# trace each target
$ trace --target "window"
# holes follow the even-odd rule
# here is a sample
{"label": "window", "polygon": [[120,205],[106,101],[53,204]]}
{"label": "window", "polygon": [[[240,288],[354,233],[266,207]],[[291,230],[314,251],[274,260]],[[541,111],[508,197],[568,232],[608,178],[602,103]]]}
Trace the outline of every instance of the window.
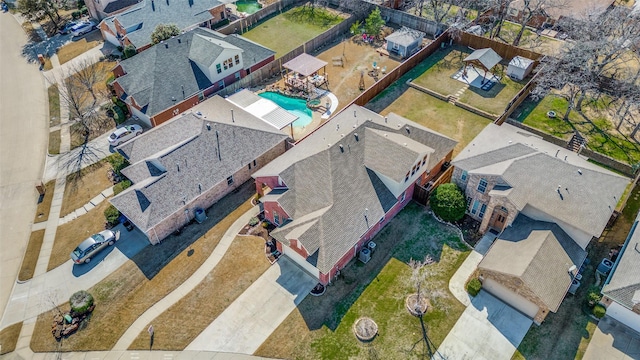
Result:
{"label": "window", "polygon": [[404,193],[403,191],[400,202],[404,202],[406,199],[406,190]]}
{"label": "window", "polygon": [[216,70],[218,74],[222,72],[221,66],[220,64],[216,64]]}
{"label": "window", "polygon": [[256,160],[253,160],[253,165],[255,168],[256,164]]}
{"label": "window", "polygon": [[398,44],[394,43],[393,44],[392,46],[393,50],[399,50],[399,48],[400,48]]}
{"label": "window", "polygon": [[280,221],[279,217],[279,213],[278,215],[277,211],[273,211],[274,220],[274,224],[277,226],[279,226]]}
{"label": "window", "polygon": [[460,177],[461,181],[466,181],[467,179],[468,174],[466,170],[465,172],[463,169],[461,176]]}
{"label": "window", "polygon": [[203,101],[205,98],[204,94],[201,90],[201,92],[199,92],[198,97],[199,101]]}
{"label": "window", "polygon": [[233,75],[235,75],[235,79],[238,80],[242,79],[241,78],[241,76],[240,72],[237,72]]}
{"label": "window", "polygon": [[486,180],[487,179],[481,178],[483,179],[480,179],[477,189],[480,193],[484,193],[486,190],[488,184]]}
{"label": "window", "polygon": [[227,183],[228,185],[232,185],[234,181],[233,176],[229,176],[227,179]]}
{"label": "window", "polygon": [[478,200],[475,200],[472,207],[471,212],[471,213],[475,215],[477,213],[479,205],[480,204]]}
{"label": "window", "polygon": [[224,80],[220,80],[218,83],[219,88],[223,88],[225,87],[225,83]]}
{"label": "window", "polygon": [[425,165],[427,159],[427,155],[425,155],[422,161],[422,165],[421,166]]}
{"label": "window", "polygon": [[252,166],[252,165],[250,162],[248,165],[248,169],[251,170]]}
{"label": "window", "polygon": [[385,218],[385,216],[381,216],[383,217],[379,220],[379,224],[382,224],[384,222]]}
{"label": "window", "polygon": [[469,209],[471,202],[472,198],[469,196],[467,196],[466,201],[466,205],[467,209]]}
{"label": "window", "polygon": [[239,55],[235,55],[234,60],[235,60],[235,64],[238,65],[240,64],[240,60]]}
{"label": "window", "polygon": [[234,64],[233,65],[233,60],[231,57],[223,62],[224,69],[232,68]]}
{"label": "window", "polygon": [[478,215],[481,218],[483,218],[484,215],[487,207],[486,204],[483,203],[480,209],[480,211]]}
{"label": "window", "polygon": [[407,172],[406,177],[405,175],[405,180],[403,181],[407,182],[410,176],[410,172]]}

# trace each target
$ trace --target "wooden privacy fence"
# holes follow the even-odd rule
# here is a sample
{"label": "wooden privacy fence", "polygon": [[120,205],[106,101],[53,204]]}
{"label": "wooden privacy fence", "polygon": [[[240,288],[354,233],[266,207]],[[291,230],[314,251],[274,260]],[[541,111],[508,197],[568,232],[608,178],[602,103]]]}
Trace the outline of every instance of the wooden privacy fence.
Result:
{"label": "wooden privacy fence", "polygon": [[459,39],[457,39],[455,43],[475,49],[491,48],[504,59],[509,60],[516,56],[520,56],[538,61],[542,56],[541,54],[505,43],[500,42],[468,33],[462,32]]}

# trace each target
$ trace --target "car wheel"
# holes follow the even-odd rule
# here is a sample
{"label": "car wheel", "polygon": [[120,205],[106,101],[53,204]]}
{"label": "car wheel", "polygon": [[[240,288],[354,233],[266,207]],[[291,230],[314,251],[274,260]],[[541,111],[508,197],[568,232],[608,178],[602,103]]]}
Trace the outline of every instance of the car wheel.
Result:
{"label": "car wheel", "polygon": [[87,258],[87,260],[86,258],[84,262],[87,264],[90,263],[91,259],[92,258]]}
{"label": "car wheel", "polygon": [[140,132],[136,132],[135,135],[136,136],[140,135],[142,133]]}
{"label": "car wheel", "polygon": [[110,246],[114,245],[114,241],[112,240],[110,241],[109,241],[108,245]]}

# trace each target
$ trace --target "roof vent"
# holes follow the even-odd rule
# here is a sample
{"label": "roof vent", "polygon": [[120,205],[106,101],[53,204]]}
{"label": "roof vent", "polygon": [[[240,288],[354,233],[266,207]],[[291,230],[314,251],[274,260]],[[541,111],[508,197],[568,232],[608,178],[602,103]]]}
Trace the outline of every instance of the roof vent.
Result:
{"label": "roof vent", "polygon": [[328,147],[330,148],[331,147],[331,143],[328,143]]}
{"label": "roof vent", "polygon": [[344,134],[339,135],[341,136],[342,139],[344,136]]}
{"label": "roof vent", "polygon": [[202,184],[200,183],[198,183],[198,187],[199,193],[202,193]]}
{"label": "roof vent", "polygon": [[234,113],[233,109],[229,110],[231,111],[231,118],[232,122],[235,122]]}
{"label": "roof vent", "polygon": [[196,111],[195,114],[198,118],[202,118],[202,113],[200,111]]}
{"label": "roof vent", "polygon": [[168,49],[169,45],[168,43],[167,43],[163,44],[166,46],[164,47]]}
{"label": "roof vent", "polygon": [[405,128],[405,129],[408,135],[409,133],[410,135],[411,131],[409,127],[407,127]]}
{"label": "roof vent", "polygon": [[580,168],[579,170],[578,168],[578,172],[581,176],[583,174]]}
{"label": "roof vent", "polygon": [[181,164],[177,163],[176,162],[177,172],[180,172],[180,165]]}
{"label": "roof vent", "polygon": [[211,124],[210,123],[206,123],[206,127],[208,131],[209,130],[210,132],[211,128]]}
{"label": "roof vent", "polygon": [[357,117],[357,112],[358,111],[354,110],[354,117]]}
{"label": "roof vent", "polygon": [[388,119],[385,115],[384,120],[384,122],[387,123],[388,121]]}
{"label": "roof vent", "polygon": [[356,141],[359,141],[359,138],[358,133],[354,133],[354,137]]}
{"label": "roof vent", "polygon": [[341,152],[344,153],[344,148],[342,144],[340,144],[339,147]]}
{"label": "roof vent", "polygon": [[407,143],[404,143],[405,148],[407,145],[408,147]]}
{"label": "roof vent", "polygon": [[336,124],[336,131],[338,131],[340,127],[340,125],[338,124]]}
{"label": "roof vent", "polygon": [[176,99],[173,95],[171,98],[172,101],[176,101]]}
{"label": "roof vent", "polygon": [[181,43],[181,39],[179,38],[177,39],[178,43]]}

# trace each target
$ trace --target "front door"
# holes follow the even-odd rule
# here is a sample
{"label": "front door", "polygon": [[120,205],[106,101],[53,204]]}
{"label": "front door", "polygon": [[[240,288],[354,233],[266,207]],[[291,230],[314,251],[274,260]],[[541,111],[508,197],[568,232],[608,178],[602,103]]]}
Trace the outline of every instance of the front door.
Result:
{"label": "front door", "polygon": [[490,222],[490,227],[491,227],[501,232],[504,227],[508,214],[508,213],[507,209],[503,207],[496,207],[493,214],[491,224]]}

